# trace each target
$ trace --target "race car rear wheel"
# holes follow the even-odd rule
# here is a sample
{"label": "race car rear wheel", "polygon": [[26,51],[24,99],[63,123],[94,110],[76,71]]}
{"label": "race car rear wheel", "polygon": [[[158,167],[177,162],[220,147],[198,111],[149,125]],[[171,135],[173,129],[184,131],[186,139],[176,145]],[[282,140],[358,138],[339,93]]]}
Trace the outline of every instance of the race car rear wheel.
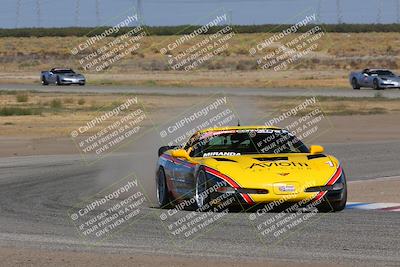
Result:
{"label": "race car rear wheel", "polygon": [[210,200],[210,196],[208,192],[207,191],[208,187],[207,182],[207,177],[206,173],[204,169],[200,169],[197,174],[196,178],[195,199],[197,207],[197,208],[201,209],[205,209],[209,208]]}
{"label": "race car rear wheel", "polygon": [[170,206],[170,202],[168,188],[166,181],[166,178],[164,170],[162,167],[160,167],[157,173],[157,180],[156,178],[157,184],[156,188],[157,190],[157,194],[158,204],[160,208],[164,208],[168,206]]}
{"label": "race car rear wheel", "polygon": [[352,86],[354,90],[356,90],[360,89],[360,87],[358,83],[356,78],[353,78],[352,81]]}

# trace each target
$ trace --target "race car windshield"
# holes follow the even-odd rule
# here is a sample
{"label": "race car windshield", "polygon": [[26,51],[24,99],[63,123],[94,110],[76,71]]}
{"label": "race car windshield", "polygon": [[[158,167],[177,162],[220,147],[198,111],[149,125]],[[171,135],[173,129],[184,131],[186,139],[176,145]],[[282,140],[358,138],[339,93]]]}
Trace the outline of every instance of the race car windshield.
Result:
{"label": "race car windshield", "polygon": [[201,138],[191,145],[192,149],[189,156],[197,157],[218,156],[229,156],[251,154],[269,154],[292,153],[308,153],[309,151],[307,147],[298,139],[294,136],[286,131],[276,130],[271,131],[256,131],[234,132],[221,133],[216,135],[212,134]]}
{"label": "race car windshield", "polygon": [[386,76],[395,76],[394,73],[390,72],[392,71],[383,70],[379,70],[377,71],[373,71],[372,70],[371,75]]}
{"label": "race car windshield", "polygon": [[71,69],[63,69],[61,70],[54,70],[53,73],[58,74],[71,74],[76,73]]}

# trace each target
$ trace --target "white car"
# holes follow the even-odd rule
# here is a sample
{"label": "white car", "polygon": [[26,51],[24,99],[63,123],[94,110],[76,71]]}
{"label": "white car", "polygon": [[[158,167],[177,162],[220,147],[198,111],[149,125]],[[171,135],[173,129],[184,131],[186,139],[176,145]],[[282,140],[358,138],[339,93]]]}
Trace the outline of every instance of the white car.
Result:
{"label": "white car", "polygon": [[360,72],[351,72],[349,79],[353,89],[359,90],[362,87],[372,88],[376,90],[384,89],[389,88],[400,88],[400,77],[395,75],[392,71],[385,69],[365,69]]}

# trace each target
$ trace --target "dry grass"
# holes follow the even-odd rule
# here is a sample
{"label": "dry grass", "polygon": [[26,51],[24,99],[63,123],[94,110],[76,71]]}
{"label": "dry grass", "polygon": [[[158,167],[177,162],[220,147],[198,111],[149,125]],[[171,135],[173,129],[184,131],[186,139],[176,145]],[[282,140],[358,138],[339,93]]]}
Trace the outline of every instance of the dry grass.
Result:
{"label": "dry grass", "polygon": [[[93,94],[37,93],[30,92],[27,102],[17,102],[15,95],[11,94],[0,94],[0,106],[25,108],[42,106],[43,110],[41,115],[15,116],[0,116],[0,131],[2,136],[28,137],[68,137],[71,132],[110,108],[120,103],[129,96],[117,94]],[[354,115],[359,114],[366,115],[387,113],[400,114],[400,100],[380,98],[358,98],[350,99],[330,97],[320,97],[319,101],[326,115]],[[145,127],[151,127],[170,120],[176,115],[200,102],[204,101],[209,97],[203,96],[192,97],[184,96],[170,96],[150,95],[142,96],[138,95],[138,99],[143,105],[150,120],[146,120]],[[281,110],[292,107],[303,100],[298,98],[266,97],[254,97],[250,99],[255,103],[257,112],[254,116],[260,117],[264,116],[272,111]],[[63,107],[55,109],[50,107],[53,100],[59,100]]]}
{"label": "dry grass", "polygon": [[[84,125],[95,117],[123,103],[125,99],[132,96],[116,94],[83,94],[29,93],[29,101],[22,103],[17,101],[14,94],[4,94],[10,92],[6,92],[0,95],[0,107],[37,108],[41,107],[42,111],[40,115],[10,116],[0,116],[0,131],[2,136],[41,137],[39,138],[52,137],[68,137],[71,132],[79,127]],[[191,100],[184,96],[180,97],[168,96],[146,96],[144,97],[138,96],[138,101],[145,109],[146,114],[151,120],[146,120],[145,127],[153,127],[151,114],[155,111],[169,109],[170,111],[184,107],[202,99],[206,99],[206,97],[199,97]],[[163,112],[157,112],[157,119],[164,122],[171,119],[167,113]],[[56,103],[61,103],[61,106],[51,107]],[[116,118],[111,118],[110,123],[118,119]]]}
{"label": "dry grass", "polygon": [[[347,77],[350,70],[373,66],[387,67],[396,70],[400,69],[400,41],[397,33],[328,33],[322,38],[316,51],[289,66],[289,70],[276,72],[257,70],[256,58],[249,56],[248,50],[272,34],[237,34],[230,40],[228,49],[221,54],[208,61],[195,71],[171,71],[168,64],[167,57],[159,53],[160,48],[175,40],[178,36],[152,36],[144,38],[140,48],[112,66],[104,72],[84,71],[87,75],[89,83],[95,84],[112,85],[176,86],[277,87],[349,87]],[[83,71],[78,61],[80,57],[75,57],[70,54],[70,49],[85,41],[84,37],[44,37],[40,38],[0,38],[0,82],[39,83],[38,72],[56,66],[70,66],[78,70]],[[181,51],[197,43],[201,37],[197,37],[181,46],[177,49]],[[111,42],[113,38],[107,38],[104,42]],[[87,51],[88,54],[96,48]]]}
{"label": "dry grass", "polygon": [[[347,77],[349,72],[340,70],[330,71],[302,70],[303,71],[291,70],[278,72],[270,71],[228,71],[220,70],[206,71],[185,72],[173,71],[140,71],[129,73],[123,72],[119,74],[105,73],[87,74],[88,84],[95,85],[101,85],[116,86],[125,85],[155,87],[163,86],[170,87],[222,87],[229,88],[233,87],[262,88],[349,88],[349,83]],[[0,74],[0,83],[9,84],[17,83],[24,84],[40,84],[39,74],[26,72],[24,73],[4,73]]]}

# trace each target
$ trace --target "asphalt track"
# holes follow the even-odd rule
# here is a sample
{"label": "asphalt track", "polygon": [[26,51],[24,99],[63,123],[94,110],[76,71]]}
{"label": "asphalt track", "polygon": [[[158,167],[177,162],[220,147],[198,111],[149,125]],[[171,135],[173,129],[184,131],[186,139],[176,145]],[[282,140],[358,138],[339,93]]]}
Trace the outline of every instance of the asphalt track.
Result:
{"label": "asphalt track", "polygon": [[261,88],[249,88],[247,89],[239,88],[180,88],[168,87],[164,88],[132,86],[94,86],[88,85],[83,87],[81,86],[58,86],[52,85],[48,86],[19,84],[0,84],[0,90],[29,90],[41,92],[62,92],[85,93],[125,93],[148,94],[175,95],[209,95],[217,93],[223,93],[234,96],[284,96],[288,97],[307,96],[343,97],[375,97],[378,91],[383,97],[390,98],[400,98],[400,89],[390,89],[377,91],[370,89],[354,90],[350,89],[330,89],[276,88],[267,89]]}
{"label": "asphalt track", "polygon": [[[98,253],[140,253],[152,255],[186,255],[246,260],[281,261],[297,264],[302,263],[325,263],[345,265],[400,266],[400,234],[398,227],[400,220],[400,213],[379,211],[347,210],[339,213],[317,214],[295,230],[273,239],[265,238],[257,231],[249,217],[252,212],[229,213],[207,230],[192,238],[181,239],[172,237],[159,217],[165,210],[153,208],[155,199],[154,172],[157,148],[162,144],[154,133],[116,153],[113,153],[91,165],[86,165],[79,155],[59,155],[0,158],[0,246],[8,246],[20,248],[35,248],[66,251],[86,251]],[[133,172],[146,191],[147,201],[141,210],[140,218],[103,242],[94,244],[80,236],[70,217],[69,210],[83,200],[99,192]],[[335,155],[341,160],[349,181],[353,181],[400,175],[400,166],[397,161],[400,150],[400,143],[395,141],[331,144],[325,145],[327,152]],[[0,85],[0,90],[31,90],[49,92],[89,92],[104,93],[108,92],[154,94],[202,94],[207,95],[221,91],[232,95],[295,96],[306,95],[349,97],[375,97],[376,90],[317,89],[304,91],[300,89],[231,89],[227,91],[223,89],[148,88],[85,86],[48,87],[25,85]],[[400,98],[400,90],[386,90],[381,92],[385,97]],[[267,213],[263,219],[273,218],[277,213]],[[178,215],[184,216],[189,211],[179,211]]]}
{"label": "asphalt track", "polygon": [[[248,260],[281,261],[292,263],[324,263],[348,265],[400,266],[400,233],[398,228],[400,221],[400,212],[390,212],[346,210],[339,213],[317,214],[299,229],[270,242],[262,239],[249,218],[249,213],[229,213],[209,231],[189,240],[173,239],[166,229],[159,217],[163,210],[151,208],[154,197],[154,164],[156,156],[153,148],[159,145],[150,138],[146,141],[136,142],[124,151],[112,154],[94,164],[85,165],[78,155],[35,156],[4,158],[0,158],[0,246],[9,246],[46,249],[125,253],[141,253],[153,255],[187,255]],[[104,242],[93,246],[79,236],[68,214],[68,210],[81,200],[98,192],[132,172],[134,172],[147,191],[149,201],[143,209],[141,218]],[[327,151],[337,155],[345,164],[345,168],[350,181],[400,174],[400,168],[398,161],[400,146],[399,142],[381,142],[382,143],[335,144],[326,146]],[[266,218],[272,218],[277,213],[268,213]],[[180,210],[181,215],[189,212]]]}

